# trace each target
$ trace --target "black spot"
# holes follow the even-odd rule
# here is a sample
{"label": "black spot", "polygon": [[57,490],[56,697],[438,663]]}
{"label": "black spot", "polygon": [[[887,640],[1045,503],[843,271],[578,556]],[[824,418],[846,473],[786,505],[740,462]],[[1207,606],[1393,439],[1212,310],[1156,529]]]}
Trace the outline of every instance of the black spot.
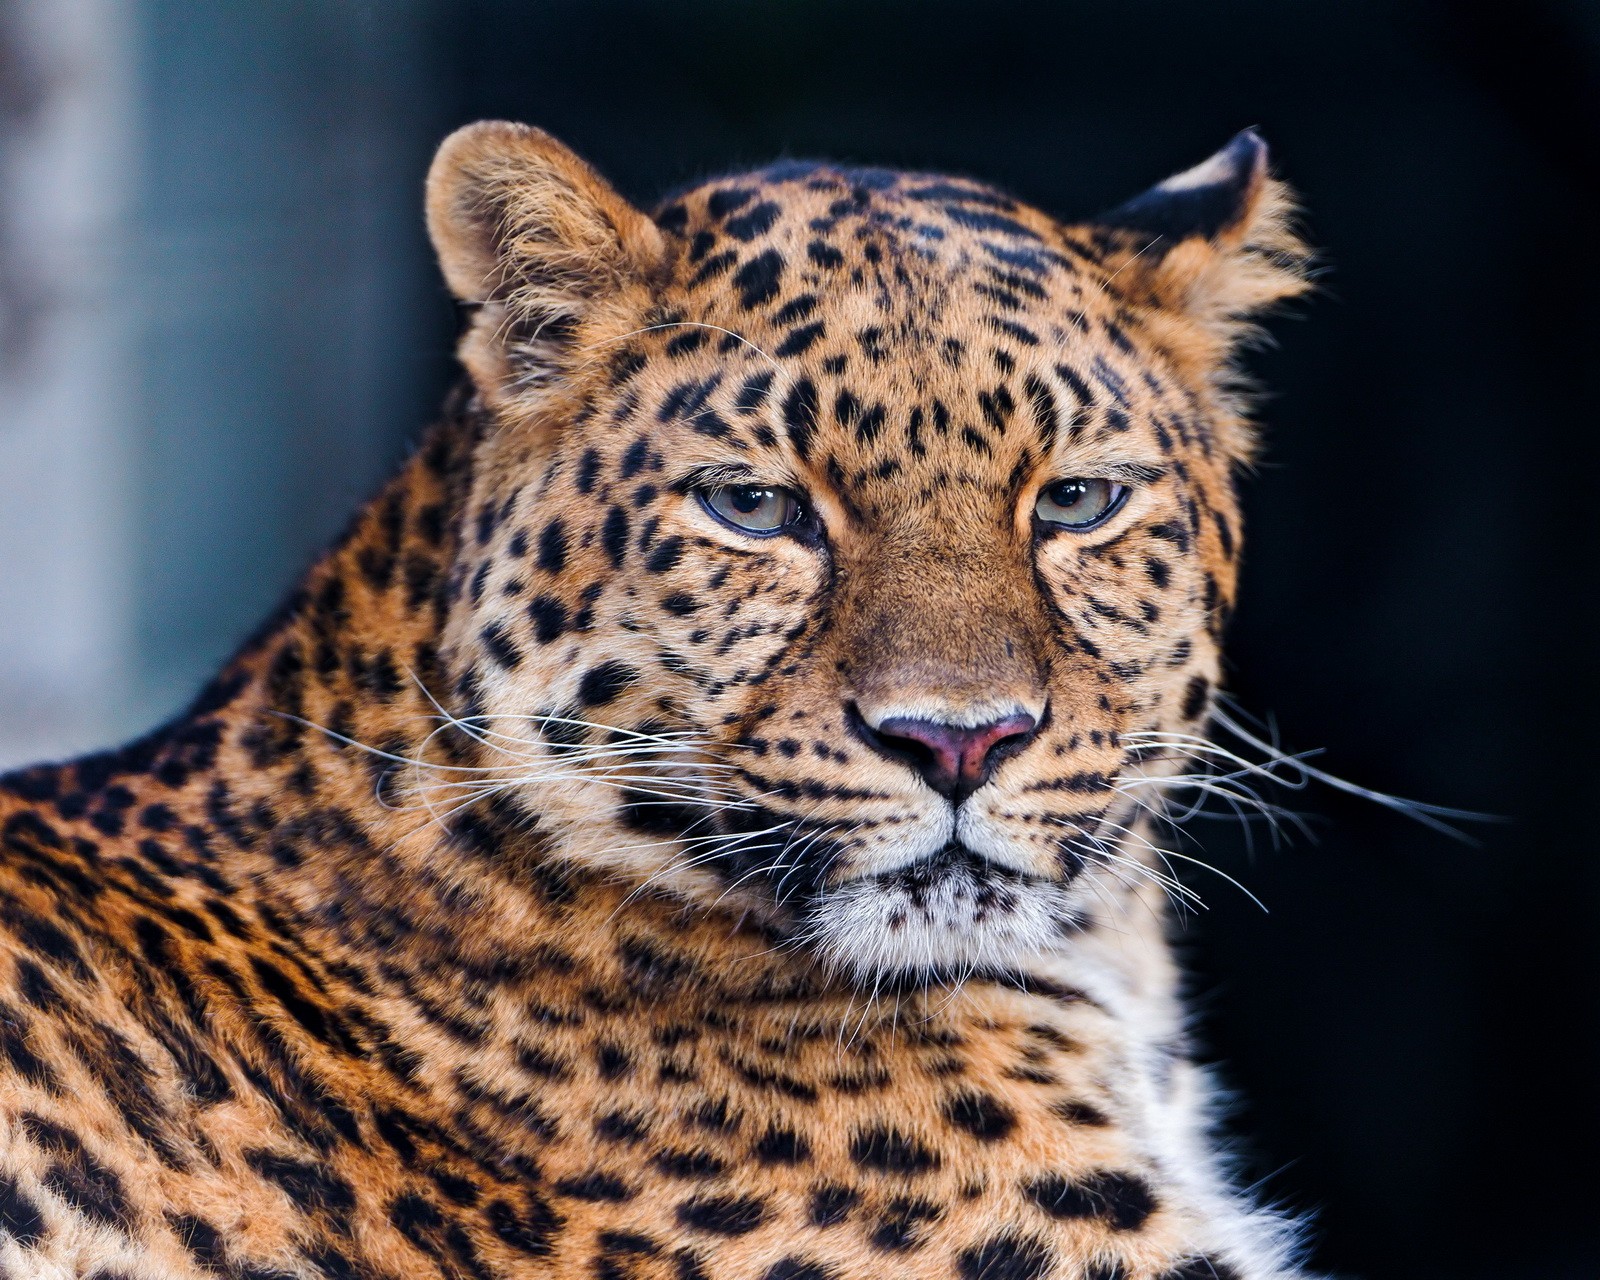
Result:
{"label": "black spot", "polygon": [[702,229],[695,234],[690,244],[688,255],[690,262],[698,262],[707,254],[716,242],[716,236],[710,231]]}
{"label": "black spot", "polygon": [[567,552],[567,540],[562,521],[558,518],[551,520],[540,535],[537,563],[539,568],[553,574],[558,573],[565,567]]}
{"label": "black spot", "polygon": [[1038,336],[1024,326],[1013,321],[998,317],[991,317],[989,323],[991,327],[1018,340],[1026,346],[1036,346],[1040,343]]}
{"label": "black spot", "polygon": [[126,1227],[132,1217],[132,1210],[120,1179],[116,1173],[99,1162],[69,1130],[36,1116],[24,1115],[23,1122],[26,1132],[52,1159],[42,1178],[44,1185],[84,1215],[104,1225]]}
{"label": "black spot", "polygon": [[938,181],[907,190],[906,195],[910,198],[923,201],[955,201],[985,205],[1004,210],[1015,208],[1015,201],[999,192],[981,187],[946,181]]}
{"label": "black spot", "polygon": [[755,1145],[753,1151],[758,1161],[765,1164],[798,1164],[808,1159],[810,1155],[809,1145],[801,1135],[790,1129],[775,1126],[768,1129]]}
{"label": "black spot", "polygon": [[725,1172],[727,1167],[724,1161],[708,1152],[685,1150],[662,1150],[653,1157],[653,1163],[663,1173],[671,1177],[689,1180],[713,1178]]}
{"label": "black spot", "polygon": [[611,1111],[594,1120],[593,1129],[597,1136],[609,1141],[633,1144],[643,1141],[650,1133],[649,1121],[643,1116],[623,1111]]}
{"label": "black spot", "polygon": [[586,706],[603,706],[612,702],[632,683],[638,678],[638,671],[620,661],[608,661],[588,670],[581,679],[579,687],[579,698]]}
{"label": "black spot", "polygon": [[564,1223],[564,1219],[558,1214],[538,1195],[530,1194],[526,1209],[519,1213],[508,1201],[496,1199],[487,1206],[487,1216],[491,1228],[500,1239],[512,1247],[531,1256],[542,1257],[551,1254],[553,1237]]}
{"label": "black spot", "polygon": [[169,1214],[167,1218],[168,1224],[184,1246],[205,1269],[224,1270],[228,1262],[222,1234],[213,1225],[202,1218],[192,1215]]}
{"label": "black spot", "polygon": [[1095,1127],[1105,1126],[1110,1123],[1109,1118],[1097,1108],[1087,1103],[1071,1099],[1063,1099],[1052,1105],[1052,1111],[1063,1120],[1069,1123]]}
{"label": "black spot", "polygon": [[595,479],[600,473],[600,450],[584,450],[584,456],[578,459],[578,477],[576,481],[579,493],[588,493],[595,487]]}
{"label": "black spot", "polygon": [[[63,998],[59,990],[44,971],[33,960],[19,959],[16,964],[18,979],[18,989],[24,1000],[35,1008],[57,1010],[63,1005]],[[0,1026],[5,1025],[8,1020],[0,1013]]]}
{"label": "black spot", "polygon": [[766,1218],[766,1205],[760,1198],[726,1195],[698,1198],[679,1204],[677,1212],[678,1221],[688,1227],[711,1234],[729,1236],[741,1236],[759,1227]]}
{"label": "black spot", "polygon": [[851,1158],[860,1166],[888,1174],[913,1175],[925,1173],[938,1168],[941,1162],[938,1152],[890,1127],[861,1131],[853,1137],[851,1147]]}
{"label": "black spot", "polygon": [[783,357],[803,354],[822,336],[825,326],[820,320],[792,330],[781,344],[774,351],[774,356]]}
{"label": "black spot", "polygon": [[1210,694],[1210,683],[1206,678],[1197,675],[1190,680],[1186,686],[1181,711],[1184,720],[1193,721],[1200,717],[1208,705]]}
{"label": "black spot", "polygon": [[630,790],[623,790],[623,801],[618,810],[619,818],[631,829],[645,833],[676,838],[697,827],[704,819],[703,813],[689,806],[657,799],[647,793]]}
{"label": "black spot", "polygon": [[686,226],[688,215],[687,208],[681,203],[675,203],[660,211],[655,217],[655,221],[662,229],[674,234],[681,234]]}
{"label": "black spot", "polygon": [[597,1068],[602,1079],[610,1081],[626,1077],[633,1069],[631,1057],[622,1047],[613,1044],[603,1043],[596,1047]]}
{"label": "black spot", "polygon": [[1024,1187],[1031,1199],[1052,1216],[1066,1219],[1095,1218],[1103,1220],[1115,1229],[1124,1231],[1136,1229],[1155,1211],[1157,1204],[1149,1185],[1141,1178],[1124,1172],[1107,1170],[1093,1173],[1073,1182],[1058,1174],[1043,1175]]}
{"label": "black spot", "polygon": [[568,623],[567,609],[562,602],[548,595],[539,595],[528,604],[527,611],[535,629],[535,638],[541,644],[548,644],[555,640],[566,630]]}
{"label": "black spot", "polygon": [[674,337],[667,343],[666,353],[673,357],[693,352],[708,341],[707,330],[700,328],[690,328]]}
{"label": "black spot", "polygon": [[735,406],[740,413],[751,413],[759,409],[765,401],[773,379],[773,371],[767,370],[752,376],[742,385],[736,399]]}
{"label": "black spot", "polygon": [[61,1092],[61,1086],[52,1068],[34,1053],[27,1040],[27,1025],[16,1012],[0,1003],[0,1060],[8,1063],[12,1070],[32,1083],[53,1092]]}
{"label": "black spot", "polygon": [[818,1263],[791,1256],[780,1260],[764,1273],[762,1280],[833,1280],[834,1271]]}
{"label": "black spot", "polygon": [[784,403],[783,412],[787,433],[797,454],[803,459],[808,458],[811,439],[816,431],[819,402],[816,387],[809,378],[802,378],[794,385]]}
{"label": "black spot", "polygon": [[1050,1252],[1043,1242],[1033,1238],[1002,1236],[962,1252],[958,1257],[959,1274],[962,1280],[1037,1280],[1045,1274],[1053,1262]]}
{"label": "black spot", "polygon": [[844,256],[840,251],[820,240],[812,240],[807,247],[807,254],[810,260],[818,266],[831,269],[841,266],[844,262]]}
{"label": "black spot", "polygon": [[648,358],[643,352],[635,349],[623,349],[618,352],[611,363],[610,380],[612,386],[619,387],[631,379],[649,363]]}
{"label": "black spot", "polygon": [[692,595],[682,592],[676,592],[663,599],[662,606],[666,611],[676,616],[687,616],[696,612],[702,607]]}
{"label": "black spot", "polygon": [[943,1209],[931,1200],[909,1197],[897,1197],[888,1203],[880,1220],[868,1238],[874,1247],[886,1252],[907,1252],[921,1245],[918,1229],[923,1223],[937,1220],[943,1216]]}
{"label": "black spot", "polygon": [[607,1230],[599,1233],[596,1241],[602,1249],[608,1252],[650,1256],[659,1254],[661,1246],[650,1236],[635,1232]]}
{"label": "black spot", "polygon": [[498,665],[507,670],[515,669],[521,663],[522,655],[502,624],[498,622],[492,622],[481,628],[480,637],[488,653]]}
{"label": "black spot", "polygon": [[259,956],[252,956],[250,962],[255,976],[269,994],[309,1033],[324,1043],[334,1045],[336,1040],[323,1009],[304,995],[281,969]]}
{"label": "black spot", "polygon": [[665,539],[659,544],[647,560],[645,566],[646,570],[652,573],[660,573],[668,571],[677,565],[683,556],[684,542],[681,537],[673,536]]}
{"label": "black spot", "polygon": [[559,1194],[575,1199],[591,1202],[619,1203],[630,1200],[634,1193],[627,1184],[615,1176],[598,1171],[593,1171],[583,1176],[563,1179],[555,1183],[554,1190]]}
{"label": "black spot", "polygon": [[881,403],[869,408],[861,417],[856,426],[857,437],[864,443],[871,443],[881,432],[886,416],[886,409]]}
{"label": "black spot", "polygon": [[707,211],[712,218],[720,219],[742,207],[755,197],[756,192],[753,188],[730,187],[718,189],[710,194],[707,203]]}
{"label": "black spot", "polygon": [[769,230],[782,212],[776,203],[768,201],[758,205],[736,218],[730,219],[725,225],[725,231],[738,240],[748,243]]}
{"label": "black spot", "polygon": [[41,1211],[32,1199],[24,1193],[10,1177],[0,1172],[0,1236],[14,1239],[21,1248],[26,1249],[38,1242],[43,1236],[45,1225]]}
{"label": "black spot", "polygon": [[830,1183],[817,1188],[812,1193],[809,1210],[810,1221],[816,1226],[823,1227],[837,1225],[846,1219],[850,1211],[861,1199],[860,1193],[850,1187]]}
{"label": "black spot", "polygon": [[719,439],[725,438],[732,433],[732,429],[725,419],[708,407],[694,414],[690,421],[691,426],[697,433]]}
{"label": "black spot", "polygon": [[792,299],[773,315],[772,322],[776,327],[788,327],[804,320],[817,308],[819,301],[816,295],[808,293]]}
{"label": "black spot", "polygon": [[648,440],[642,437],[633,442],[624,453],[619,471],[620,477],[626,481],[642,470],[648,460],[649,450]]}
{"label": "black spot", "polygon": [[780,278],[785,264],[783,257],[777,250],[769,249],[746,262],[732,277],[732,283],[740,290],[742,306],[748,309],[763,304],[775,296],[778,291]]}
{"label": "black spot", "polygon": [[996,214],[966,209],[954,204],[943,205],[944,214],[957,224],[977,231],[987,231],[1034,240],[1040,239],[1033,231],[1015,220]]}
{"label": "black spot", "polygon": [[355,1195],[348,1182],[324,1165],[302,1161],[264,1149],[257,1149],[244,1152],[245,1162],[257,1173],[280,1186],[299,1209],[306,1213],[323,1212],[338,1215],[348,1214],[355,1205]]}
{"label": "black spot", "polygon": [[992,1095],[974,1091],[967,1091],[952,1096],[945,1105],[944,1113],[950,1123],[984,1141],[998,1141],[1008,1136],[1015,1129],[1016,1119],[1014,1111]]}
{"label": "black spot", "polygon": [[[689,288],[696,288],[719,276],[731,268],[738,258],[738,252],[734,249],[729,249],[705,258],[689,282]],[[669,344],[668,350],[671,354],[675,349]]]}
{"label": "black spot", "polygon": [[602,544],[611,562],[613,568],[620,568],[625,558],[629,529],[628,517],[621,507],[613,506],[609,509],[602,528]]}

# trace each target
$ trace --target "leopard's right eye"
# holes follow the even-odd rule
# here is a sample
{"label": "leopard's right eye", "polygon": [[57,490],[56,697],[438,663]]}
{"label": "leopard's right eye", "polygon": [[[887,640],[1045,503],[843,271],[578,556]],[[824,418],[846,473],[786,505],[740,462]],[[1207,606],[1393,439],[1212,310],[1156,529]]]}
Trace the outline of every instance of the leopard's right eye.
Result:
{"label": "leopard's right eye", "polygon": [[719,521],[741,532],[758,537],[769,537],[783,532],[800,523],[804,516],[804,506],[797,494],[786,487],[747,485],[723,485],[697,490],[698,496],[703,506]]}
{"label": "leopard's right eye", "polygon": [[1088,477],[1073,477],[1055,482],[1041,491],[1036,503],[1036,516],[1046,525],[1082,532],[1095,528],[1107,521],[1120,509],[1129,494],[1128,486],[1102,478]]}

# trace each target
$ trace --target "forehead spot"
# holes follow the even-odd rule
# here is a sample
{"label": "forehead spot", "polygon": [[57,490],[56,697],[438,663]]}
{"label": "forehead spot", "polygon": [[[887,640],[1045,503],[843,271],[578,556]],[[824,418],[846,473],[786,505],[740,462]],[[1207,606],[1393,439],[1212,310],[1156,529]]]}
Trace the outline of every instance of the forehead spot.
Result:
{"label": "forehead spot", "polygon": [[777,357],[791,357],[803,354],[813,346],[824,334],[825,326],[820,320],[792,331],[773,353]]}
{"label": "forehead spot", "polygon": [[751,309],[768,301],[778,292],[780,278],[785,264],[783,256],[776,249],[768,249],[745,263],[733,277],[732,282],[740,292],[741,305],[746,309]]}
{"label": "forehead spot", "polygon": [[741,241],[747,243],[766,233],[777,220],[781,212],[780,206],[773,202],[767,200],[747,212],[729,220],[725,225],[725,229],[728,234]]}
{"label": "forehead spot", "polygon": [[707,210],[711,217],[721,219],[743,207],[756,195],[755,189],[745,187],[728,187],[713,191],[707,201]]}

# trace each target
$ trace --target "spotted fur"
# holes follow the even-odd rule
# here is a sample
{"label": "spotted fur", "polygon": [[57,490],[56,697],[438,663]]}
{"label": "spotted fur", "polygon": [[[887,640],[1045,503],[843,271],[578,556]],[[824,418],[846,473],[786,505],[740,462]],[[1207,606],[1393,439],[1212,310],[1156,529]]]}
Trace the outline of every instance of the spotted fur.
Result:
{"label": "spotted fur", "polygon": [[[701,185],[647,218],[545,134],[491,123],[448,139],[429,178],[428,218],[447,281],[472,312],[462,352],[470,380],[417,454],[187,716],[125,750],[8,775],[0,798],[0,1275],[122,1280],[593,1277],[603,1280],[850,1280],[887,1275],[974,1280],[1258,1280],[1296,1275],[1290,1231],[1230,1188],[1207,1136],[1206,1080],[1189,1060],[1139,799],[1177,766],[1143,734],[1203,731],[1241,542],[1232,474],[1251,449],[1232,360],[1254,314],[1303,287],[1303,254],[1254,134],[1099,220],[1068,226],[968,179],[792,163]],[[956,736],[1010,716],[1024,721],[965,795],[944,788],[890,727],[912,721]],[[806,497],[807,522],[760,539],[721,524],[696,494],[731,482],[784,486]],[[1080,474],[1115,477],[1130,496],[1108,523],[1080,534],[1035,519],[1041,488]]]}

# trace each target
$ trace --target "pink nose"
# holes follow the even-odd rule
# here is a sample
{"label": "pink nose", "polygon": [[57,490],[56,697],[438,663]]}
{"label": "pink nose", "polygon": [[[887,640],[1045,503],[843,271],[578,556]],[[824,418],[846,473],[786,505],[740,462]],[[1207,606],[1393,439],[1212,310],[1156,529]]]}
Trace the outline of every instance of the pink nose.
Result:
{"label": "pink nose", "polygon": [[970,727],[908,717],[892,717],[881,722],[873,733],[881,749],[910,763],[933,788],[958,803],[985,782],[998,762],[999,748],[1019,745],[1031,737],[1038,724],[1035,717],[1025,712],[1017,712],[989,723]]}

